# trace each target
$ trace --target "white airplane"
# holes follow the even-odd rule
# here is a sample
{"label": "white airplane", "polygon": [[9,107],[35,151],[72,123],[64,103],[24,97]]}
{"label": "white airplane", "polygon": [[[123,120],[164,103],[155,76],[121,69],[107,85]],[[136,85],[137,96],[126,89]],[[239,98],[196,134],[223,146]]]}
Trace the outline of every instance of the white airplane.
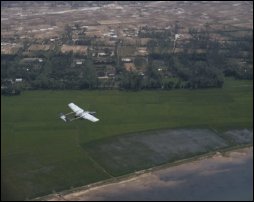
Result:
{"label": "white airplane", "polygon": [[[86,119],[90,121],[95,122],[99,121],[100,120],[92,115],[93,114],[97,113],[95,112],[85,111],[73,103],[69,103],[68,106],[70,107],[73,112],[72,112],[65,114],[61,113],[60,116],[61,119],[66,122],[68,121],[72,121],[80,118]],[[75,113],[75,118],[70,119],[66,116],[72,114]]]}

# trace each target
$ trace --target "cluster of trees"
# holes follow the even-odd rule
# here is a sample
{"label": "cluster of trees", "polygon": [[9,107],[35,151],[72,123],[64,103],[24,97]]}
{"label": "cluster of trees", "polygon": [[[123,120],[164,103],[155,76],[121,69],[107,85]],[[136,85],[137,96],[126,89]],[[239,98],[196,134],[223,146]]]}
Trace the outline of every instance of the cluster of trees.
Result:
{"label": "cluster of trees", "polygon": [[171,59],[172,62],[170,66],[166,71],[170,69],[173,74],[170,76],[165,76],[165,72],[161,72],[155,67],[150,62],[144,75],[137,72],[130,72],[124,71],[119,78],[119,87],[122,89],[130,89],[134,90],[149,89],[163,89],[167,90],[175,88],[193,88],[191,89],[199,88],[222,87],[224,82],[224,75],[220,70],[216,68],[212,68],[205,62],[199,61],[190,63],[189,66],[185,65],[180,61],[179,57],[175,57]]}
{"label": "cluster of trees", "polygon": [[120,89],[129,89],[134,90],[149,89],[153,89],[162,88],[162,77],[159,73],[156,68],[155,68],[150,64],[149,66],[148,64],[145,74],[141,74],[137,72],[131,71],[129,72],[125,70],[123,70],[118,78],[119,85]]}
{"label": "cluster of trees", "polygon": [[172,73],[173,77],[177,77],[176,81],[165,78],[162,79],[168,81],[167,85],[162,85],[163,87],[172,88],[172,86],[176,88],[180,87],[189,88],[196,88],[219,87],[223,85],[223,76],[232,76],[238,79],[253,79],[253,37],[252,32],[246,32],[246,35],[236,38],[232,41],[222,44],[218,41],[212,40],[206,26],[206,29],[190,29],[189,33],[192,37],[187,43],[181,44],[182,52],[178,53],[174,53],[172,50],[172,44],[167,38],[163,39],[153,38],[148,45],[150,62],[156,60],[161,60],[167,68],[168,72]]}
{"label": "cluster of trees", "polygon": [[60,54],[56,55],[52,54],[47,60],[42,71],[35,80],[31,82],[33,88],[37,88],[60,89],[81,89],[88,88],[90,89],[96,86],[97,79],[95,69],[91,60],[87,58],[84,64],[74,67],[73,67],[73,56],[70,52],[70,54]]}
{"label": "cluster of trees", "polygon": [[1,80],[7,79],[23,78],[27,88],[32,89],[72,89],[95,88],[97,80],[96,73],[92,60],[87,58],[84,64],[74,67],[73,66],[73,53],[64,54],[49,52],[51,53],[45,54],[43,60],[46,61],[42,63],[36,68],[32,65],[25,65],[21,63],[20,57],[16,56],[16,57],[7,58],[1,55]]}
{"label": "cluster of trees", "polygon": [[21,88],[18,87],[14,85],[11,85],[4,88],[1,88],[1,95],[6,95],[10,96],[15,95],[20,95],[21,93]]}
{"label": "cluster of trees", "polygon": [[21,93],[22,85],[23,84],[16,83],[12,81],[14,80],[10,80],[6,79],[8,80],[3,80],[2,82],[3,86],[1,86],[1,95],[11,95],[9,96],[15,95],[19,95]]}

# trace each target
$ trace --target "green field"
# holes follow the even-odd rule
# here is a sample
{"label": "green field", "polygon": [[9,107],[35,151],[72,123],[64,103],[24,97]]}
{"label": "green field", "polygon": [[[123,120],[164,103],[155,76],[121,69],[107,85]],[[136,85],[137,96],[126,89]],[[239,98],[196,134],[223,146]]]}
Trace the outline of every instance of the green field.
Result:
{"label": "green field", "polygon": [[[252,81],[239,81],[227,79],[223,89],[186,90],[129,92],[113,91],[25,91],[21,96],[1,97],[1,200],[23,200],[82,185],[110,178],[112,173],[107,173],[101,163],[95,160],[89,152],[93,141],[99,141],[128,133],[166,128],[211,128],[222,132],[230,129],[253,128],[253,85]],[[97,112],[96,116],[101,120],[97,123],[79,120],[73,122],[65,123],[58,118],[59,112],[69,112],[68,102],[73,102],[83,108]],[[90,149],[85,149],[88,144]]]}

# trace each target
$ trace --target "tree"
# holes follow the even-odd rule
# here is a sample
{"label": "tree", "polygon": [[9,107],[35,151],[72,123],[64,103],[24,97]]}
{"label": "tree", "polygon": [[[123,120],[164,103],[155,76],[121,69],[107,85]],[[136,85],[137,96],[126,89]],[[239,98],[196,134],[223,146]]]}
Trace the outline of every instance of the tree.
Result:
{"label": "tree", "polygon": [[86,88],[91,89],[96,88],[98,83],[97,80],[95,68],[91,59],[88,59],[83,67],[82,73],[82,77],[80,81],[81,81],[80,88],[83,89],[88,89]]}
{"label": "tree", "polygon": [[140,90],[142,87],[142,76],[137,73],[137,72],[132,71],[128,72],[129,71],[124,71],[123,73],[122,71],[119,82],[119,86],[121,89],[132,90]]}
{"label": "tree", "polygon": [[68,24],[66,26],[65,24],[63,35],[62,33],[63,42],[70,45],[72,44],[72,29]]}
{"label": "tree", "polygon": [[223,75],[221,71],[215,68],[209,68],[207,64],[204,62],[198,62],[194,63],[192,74],[190,80],[190,86],[193,88],[198,88],[217,87],[222,87],[224,80]]}
{"label": "tree", "polygon": [[146,73],[146,77],[147,81],[144,83],[146,84],[146,88],[150,88],[154,89],[157,88],[161,88],[162,84],[161,76],[158,72],[157,69],[154,68],[152,63],[148,64]]}
{"label": "tree", "polygon": [[14,85],[11,85],[3,89],[1,89],[1,94],[4,95],[11,95],[9,96],[14,95],[20,95],[21,94],[21,90],[18,86]]}

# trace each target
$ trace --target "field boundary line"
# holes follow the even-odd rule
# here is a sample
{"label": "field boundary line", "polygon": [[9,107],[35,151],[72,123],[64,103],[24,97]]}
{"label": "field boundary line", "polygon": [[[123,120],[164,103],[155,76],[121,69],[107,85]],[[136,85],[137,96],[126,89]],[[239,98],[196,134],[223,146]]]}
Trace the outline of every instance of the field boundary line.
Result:
{"label": "field boundary line", "polygon": [[79,142],[80,142],[79,139],[80,135],[79,137],[79,132],[78,127],[76,127],[77,133],[77,135],[75,139],[77,147],[78,147],[82,150],[81,151],[85,153],[88,157],[96,166],[97,167],[103,171],[105,173],[111,178],[114,178],[114,176],[113,176],[108,172],[105,170],[103,166],[102,166],[94,159],[92,157],[86,149],[85,151],[85,148],[80,145]]}
{"label": "field boundary line", "polygon": [[111,178],[116,178],[109,173],[109,172],[104,169],[104,167],[99,164],[84,148],[82,148],[82,151],[85,152],[88,157],[91,161],[95,163],[95,165],[99,168]]}

